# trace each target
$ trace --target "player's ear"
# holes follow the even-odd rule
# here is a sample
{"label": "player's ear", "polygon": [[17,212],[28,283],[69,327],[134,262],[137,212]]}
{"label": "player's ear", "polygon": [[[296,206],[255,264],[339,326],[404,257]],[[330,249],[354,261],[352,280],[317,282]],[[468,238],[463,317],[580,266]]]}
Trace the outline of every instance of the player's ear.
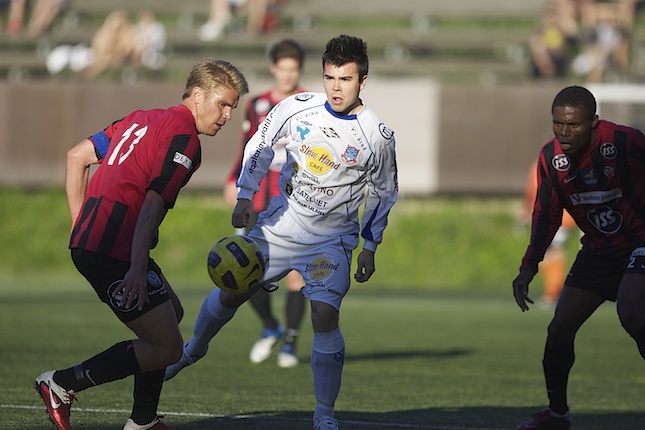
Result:
{"label": "player's ear", "polygon": [[592,129],[596,129],[598,125],[599,121],[599,117],[598,115],[594,115],[591,126]]}
{"label": "player's ear", "polygon": [[368,76],[366,75],[364,75],[360,83],[359,90],[363,90],[366,84]]}
{"label": "player's ear", "polygon": [[195,104],[199,104],[202,100],[203,96],[203,92],[201,88],[199,87],[194,87],[193,90],[193,97]]}

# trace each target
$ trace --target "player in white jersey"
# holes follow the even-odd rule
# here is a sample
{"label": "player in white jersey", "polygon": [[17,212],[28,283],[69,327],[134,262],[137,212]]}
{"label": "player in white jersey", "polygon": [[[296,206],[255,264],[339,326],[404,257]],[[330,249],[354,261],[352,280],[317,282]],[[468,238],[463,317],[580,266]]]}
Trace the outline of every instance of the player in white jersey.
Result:
{"label": "player in white jersey", "polygon": [[[236,228],[248,224],[253,205],[251,199],[270,166],[276,147],[286,148],[287,159],[280,176],[281,193],[273,199],[248,235],[261,245],[268,259],[263,285],[282,278],[293,268],[302,274],[305,284],[301,293],[310,300],[314,336],[312,348],[311,365],[314,376],[314,391],[317,401],[314,413],[314,430],[338,429],[334,413],[334,404],[339,393],[344,360],[345,344],[338,322],[341,302],[350,287],[352,252],[359,244],[359,233],[364,239],[363,248],[357,259],[355,281],[366,282],[375,271],[374,254],[387,224],[387,216],[397,197],[398,191],[394,135],[358,97],[367,80],[368,62],[366,44],[359,38],[343,35],[329,41],[322,59],[325,94],[301,93],[285,99],[272,110],[246,146],[241,174],[238,183],[238,201],[231,220]],[[166,379],[172,378],[182,369],[204,356],[210,340],[233,316],[237,308],[258,290],[259,286],[245,295],[232,295],[216,288],[205,300],[194,327],[194,335],[185,346],[182,360],[166,369]],[[357,215],[363,202],[364,208],[362,222]]]}

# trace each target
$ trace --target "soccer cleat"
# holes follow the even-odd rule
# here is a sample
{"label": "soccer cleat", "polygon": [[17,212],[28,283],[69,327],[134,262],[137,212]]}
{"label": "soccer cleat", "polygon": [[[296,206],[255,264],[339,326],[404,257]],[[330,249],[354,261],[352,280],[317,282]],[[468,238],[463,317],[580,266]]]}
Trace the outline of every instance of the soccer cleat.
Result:
{"label": "soccer cleat", "polygon": [[123,430],[171,430],[173,429],[160,421],[160,417],[156,417],[154,420],[147,424],[142,425],[136,424],[130,417],[123,428]]}
{"label": "soccer cleat", "polygon": [[293,345],[285,344],[281,349],[278,354],[277,361],[278,366],[282,368],[289,368],[297,366],[299,362],[294,350]]}
{"label": "soccer cleat", "polygon": [[187,350],[185,345],[183,348],[182,356],[180,360],[174,364],[166,367],[164,377],[164,381],[168,381],[174,377],[184,368],[188,366],[193,364],[202,357],[191,356]]}
{"label": "soccer cleat", "polygon": [[53,381],[54,370],[50,370],[42,374],[37,377],[33,386],[39,395],[44,401],[46,406],[46,410],[51,421],[61,430],[71,430],[70,420],[71,405],[75,398],[75,392],[66,390]]}
{"label": "soccer cleat", "polygon": [[329,416],[320,416],[314,418],[314,430],[339,430],[337,422],[333,417]]}
{"label": "soccer cleat", "polygon": [[273,330],[264,328],[260,339],[254,344],[249,354],[249,358],[252,363],[258,364],[264,362],[269,358],[272,349],[279,340],[283,337],[285,332],[284,327],[280,324]]}
{"label": "soccer cleat", "polygon": [[519,425],[515,430],[568,430],[571,425],[570,415],[568,412],[563,418],[559,418],[552,415],[549,409],[544,410],[544,411],[534,414],[530,420]]}

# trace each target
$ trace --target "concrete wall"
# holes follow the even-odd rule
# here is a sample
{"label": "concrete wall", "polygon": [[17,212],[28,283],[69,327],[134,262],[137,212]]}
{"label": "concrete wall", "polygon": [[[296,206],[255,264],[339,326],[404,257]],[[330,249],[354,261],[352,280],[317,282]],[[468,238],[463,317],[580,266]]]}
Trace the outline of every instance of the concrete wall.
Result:
{"label": "concrete wall", "polygon": [[528,167],[537,156],[541,146],[553,136],[551,125],[551,104],[560,87],[553,88],[532,86],[487,89],[481,88],[452,88],[441,92],[441,106],[440,155],[439,159],[440,181],[439,190],[443,193],[515,193],[523,191]]}
{"label": "concrete wall", "polygon": [[[388,126],[396,131],[401,193],[416,195],[456,193],[495,194],[520,193],[523,189],[527,168],[543,143],[551,137],[550,103],[560,86],[507,87],[490,89],[440,87],[430,79],[398,80],[370,78],[362,96]],[[174,105],[179,103],[183,88],[175,84],[149,84],[133,87],[111,84],[52,82],[23,85],[0,84],[0,185],[31,186],[61,186],[64,180],[65,153],[71,146],[133,110]],[[192,188],[221,189],[240,144],[239,134],[243,113],[243,99],[231,122],[215,138],[203,137],[203,165],[188,185]],[[253,95],[267,87],[269,82],[250,82]],[[321,82],[305,82],[304,87],[316,91],[322,90]]]}

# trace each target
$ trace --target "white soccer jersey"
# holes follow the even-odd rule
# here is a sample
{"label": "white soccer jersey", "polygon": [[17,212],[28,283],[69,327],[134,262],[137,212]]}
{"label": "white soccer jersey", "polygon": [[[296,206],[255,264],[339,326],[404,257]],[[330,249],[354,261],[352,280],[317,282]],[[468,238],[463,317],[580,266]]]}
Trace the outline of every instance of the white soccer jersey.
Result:
{"label": "white soccer jersey", "polygon": [[331,109],[324,93],[300,93],[287,98],[273,108],[245,148],[243,165],[238,182],[239,191],[238,198],[251,199],[270,166],[276,147],[285,146],[287,158],[280,176],[280,195],[273,198],[271,206],[287,206],[286,212],[305,230],[318,236],[353,234],[359,234],[358,214],[360,205],[365,201],[361,233],[365,241],[364,248],[374,250],[381,241],[383,231],[387,224],[387,216],[397,197],[398,187],[394,133],[381,122],[372,110],[365,106],[356,114],[340,116]]}

